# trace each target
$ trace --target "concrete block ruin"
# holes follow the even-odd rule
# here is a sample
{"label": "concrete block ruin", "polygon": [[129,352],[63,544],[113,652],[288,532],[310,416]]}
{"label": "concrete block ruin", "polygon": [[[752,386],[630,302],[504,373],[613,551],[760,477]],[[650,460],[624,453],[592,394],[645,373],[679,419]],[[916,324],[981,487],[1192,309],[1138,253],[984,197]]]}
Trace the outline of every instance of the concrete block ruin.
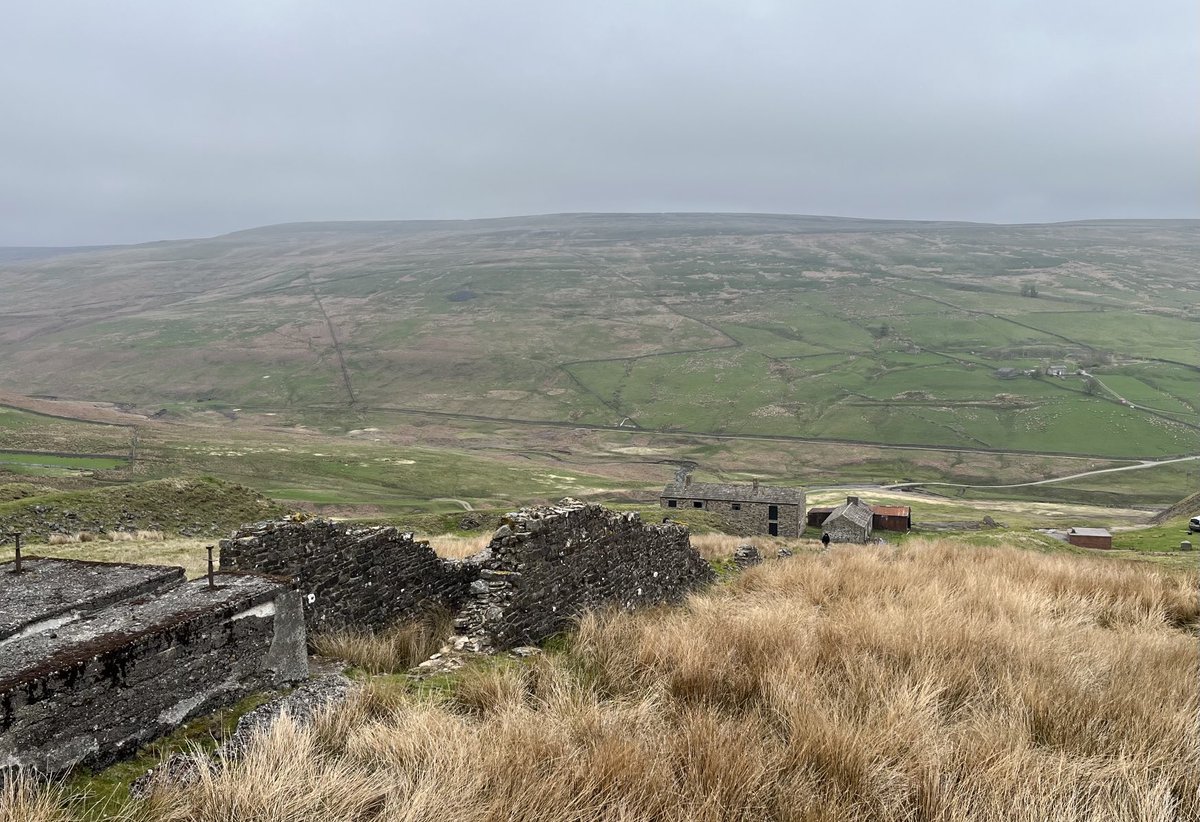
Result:
{"label": "concrete block ruin", "polygon": [[612,604],[626,608],[672,601],[714,577],[708,565],[691,547],[686,528],[675,524],[645,525],[637,514],[620,514],[596,505],[566,500],[559,506],[527,508],[507,516],[484,552],[463,561],[439,559],[429,545],[389,527],[362,528],[321,521],[265,523],[241,531],[221,544],[221,569],[297,576],[310,634],[343,628],[378,628],[405,619],[418,618],[434,606],[456,613],[456,630],[478,648],[503,649],[541,641],[569,627],[572,620],[587,609]]}
{"label": "concrete block ruin", "polygon": [[307,677],[306,637],[300,598],[287,580],[240,574],[218,574],[214,589],[204,580],[186,582],[181,568],[25,558],[23,571],[15,574],[12,563],[0,564],[0,772],[16,767],[56,773],[80,764],[99,767],[132,752],[141,744],[175,728],[186,719],[230,703],[250,693]]}
{"label": "concrete block ruin", "polygon": [[224,570],[283,575],[296,578],[310,634],[350,628],[378,629],[402,620],[417,618],[437,607],[455,611],[468,595],[468,586],[478,576],[474,567],[440,559],[429,545],[393,527],[355,527],[322,520],[266,522],[241,530],[230,539],[220,541],[220,568]]}

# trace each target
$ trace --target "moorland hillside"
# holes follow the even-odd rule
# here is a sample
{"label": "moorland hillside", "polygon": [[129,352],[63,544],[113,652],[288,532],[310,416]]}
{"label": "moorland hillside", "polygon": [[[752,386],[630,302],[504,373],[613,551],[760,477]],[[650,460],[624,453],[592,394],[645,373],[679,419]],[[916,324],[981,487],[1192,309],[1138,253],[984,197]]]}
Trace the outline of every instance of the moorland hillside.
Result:
{"label": "moorland hillside", "polygon": [[[1128,457],[1194,453],[1200,438],[1200,287],[1193,276],[1200,258],[1200,224],[1194,221],[1113,221],[1021,226],[857,220],[777,215],[576,215],[489,220],[281,225],[217,237],[74,253],[0,264],[0,288],[6,296],[0,333],[1,387],[20,392],[106,400],[168,411],[251,409],[308,416],[349,410],[373,423],[400,412],[660,431],[804,437],[844,441]],[[1066,376],[1046,376],[1051,365],[1065,365]]]}

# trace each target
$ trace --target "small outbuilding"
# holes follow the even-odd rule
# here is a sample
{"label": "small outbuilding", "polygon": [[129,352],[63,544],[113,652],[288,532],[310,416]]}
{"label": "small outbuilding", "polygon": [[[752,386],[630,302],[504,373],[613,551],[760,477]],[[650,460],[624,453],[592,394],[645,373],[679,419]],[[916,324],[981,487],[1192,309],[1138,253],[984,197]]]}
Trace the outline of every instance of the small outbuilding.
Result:
{"label": "small outbuilding", "polygon": [[816,507],[808,510],[806,523],[809,527],[820,527],[828,517],[835,509],[832,507]]}
{"label": "small outbuilding", "polygon": [[912,526],[911,511],[910,506],[895,506],[873,505],[871,507],[873,518],[873,529],[878,530],[905,532],[910,531]]}
{"label": "small outbuilding", "polygon": [[665,486],[660,496],[661,507],[667,509],[696,509],[712,511],[742,526],[750,533],[787,537],[797,537],[801,535],[805,506],[805,494],[803,489],[763,486],[756,481],[750,485],[693,483],[689,474],[680,481],[673,482]]}
{"label": "small outbuilding", "polygon": [[1090,548],[1107,549],[1112,549],[1112,535],[1107,529],[1099,528],[1071,528],[1068,532],[1068,542],[1073,545]]}
{"label": "small outbuilding", "polygon": [[822,532],[830,536],[830,543],[865,543],[869,541],[872,533],[874,516],[871,507],[855,496],[849,496],[846,503],[835,509],[822,523]]}

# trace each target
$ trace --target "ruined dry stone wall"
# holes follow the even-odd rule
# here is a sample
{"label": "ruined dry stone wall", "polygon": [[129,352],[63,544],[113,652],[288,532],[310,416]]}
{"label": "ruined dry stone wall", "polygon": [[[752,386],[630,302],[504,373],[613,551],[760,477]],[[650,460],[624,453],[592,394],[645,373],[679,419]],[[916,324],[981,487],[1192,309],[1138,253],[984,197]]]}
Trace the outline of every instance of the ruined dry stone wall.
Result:
{"label": "ruined dry stone wall", "polygon": [[242,575],[218,575],[218,587],[210,590],[204,581],[187,582],[165,593],[113,604],[49,629],[14,634],[0,646],[0,774],[10,768],[28,768],[57,773],[79,764],[99,767],[131,753],[141,744],[173,729],[185,719],[230,703],[247,694],[305,678],[308,672],[303,618],[298,595],[277,581]]}
{"label": "ruined dry stone wall", "polygon": [[714,579],[712,570],[691,546],[687,529],[677,524],[646,525],[636,513],[617,513],[598,505],[566,500],[559,506],[524,509],[507,517],[486,550],[473,560],[479,564],[479,579],[471,583],[471,598],[456,621],[456,630],[483,645],[499,649],[536,643],[569,628],[574,618],[587,609],[611,605],[628,609],[678,600],[687,592]]}
{"label": "ruined dry stone wall", "polygon": [[427,542],[419,541],[393,527],[351,527],[324,520],[267,522],[244,529],[220,543],[220,569],[293,576],[304,601],[305,618],[310,635],[348,628],[375,630],[402,620],[420,618],[436,607],[455,611],[468,595],[468,587],[478,572],[472,565],[441,560]]}

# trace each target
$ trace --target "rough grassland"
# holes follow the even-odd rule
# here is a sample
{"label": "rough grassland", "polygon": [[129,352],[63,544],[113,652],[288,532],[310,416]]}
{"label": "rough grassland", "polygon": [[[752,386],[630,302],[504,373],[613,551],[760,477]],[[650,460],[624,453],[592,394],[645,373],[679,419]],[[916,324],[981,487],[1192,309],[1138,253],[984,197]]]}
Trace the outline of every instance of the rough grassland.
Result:
{"label": "rough grassland", "polygon": [[[160,792],[139,818],[181,820],[811,820],[1190,820],[1200,818],[1200,761],[1196,730],[1200,700],[1197,575],[1153,572],[1123,563],[927,541],[893,549],[850,548],[768,562],[673,609],[587,617],[564,647],[531,661],[470,667],[440,688],[416,691],[392,678],[374,679],[362,696],[306,730],[282,722],[242,761],[203,775],[197,785]],[[60,819],[53,807],[37,818]]]}

